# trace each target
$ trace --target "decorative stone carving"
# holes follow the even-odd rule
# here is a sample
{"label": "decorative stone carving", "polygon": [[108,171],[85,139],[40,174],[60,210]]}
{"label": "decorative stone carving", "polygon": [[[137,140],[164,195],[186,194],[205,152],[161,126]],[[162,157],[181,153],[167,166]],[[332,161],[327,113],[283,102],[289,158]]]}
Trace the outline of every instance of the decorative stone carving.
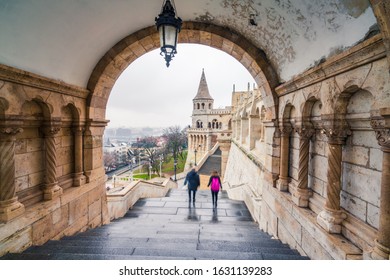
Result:
{"label": "decorative stone carving", "polygon": [[75,170],[74,177],[73,181],[75,186],[80,186],[86,183],[86,178],[84,174],[83,161],[83,135],[85,131],[85,128],[81,126],[74,126],[73,128],[74,136],[75,148],[74,146]]}
{"label": "decorative stone carving", "polygon": [[342,160],[342,146],[345,142],[347,136],[351,135],[351,131],[344,119],[340,120],[333,120],[327,121],[322,132],[325,133],[328,139],[328,156],[327,179],[327,184],[326,188],[327,194],[325,205],[325,209],[317,215],[317,222],[326,230],[330,233],[341,233],[341,222],[347,217],[345,213],[340,210],[341,177],[342,170],[341,166]]}
{"label": "decorative stone carving", "polygon": [[385,125],[385,121],[382,119],[372,119],[371,121],[371,125],[373,128],[376,134],[376,137],[378,141],[378,143],[385,152],[386,149],[386,152],[390,152],[390,128],[386,128]]}
{"label": "decorative stone carving", "polygon": [[41,129],[45,136],[45,161],[46,159],[45,180],[44,178],[45,183],[43,191],[45,200],[50,200],[54,199],[62,194],[62,187],[58,186],[56,170],[57,163],[55,141],[55,135],[60,131],[61,127],[58,125],[52,125],[50,126],[46,126]]}
{"label": "decorative stone carving", "polygon": [[380,207],[379,225],[377,237],[375,241],[374,249],[371,255],[373,259],[390,259],[390,215],[389,217],[390,209],[390,135],[390,108],[381,109],[381,113],[384,118],[373,118],[371,121],[371,125],[375,131],[377,140],[383,152],[382,171],[381,184]]}
{"label": "decorative stone carving", "polygon": [[0,177],[0,222],[7,222],[12,219],[20,215],[25,211],[24,206],[18,201],[16,196],[15,179],[15,143],[16,135],[24,130],[18,127],[2,127],[0,130]]}
{"label": "decorative stone carving", "polygon": [[292,193],[292,199],[297,206],[302,207],[308,207],[309,199],[312,195],[312,191],[308,187],[308,180],[309,158],[310,138],[314,135],[315,131],[309,123],[305,125],[301,124],[294,127],[294,131],[299,134],[299,159],[297,185],[294,189]]}
{"label": "decorative stone carving", "polygon": [[281,145],[280,162],[279,178],[276,187],[281,191],[287,191],[288,189],[288,185],[289,181],[288,176],[289,151],[289,138],[292,131],[292,127],[289,125],[285,125],[280,128]]}

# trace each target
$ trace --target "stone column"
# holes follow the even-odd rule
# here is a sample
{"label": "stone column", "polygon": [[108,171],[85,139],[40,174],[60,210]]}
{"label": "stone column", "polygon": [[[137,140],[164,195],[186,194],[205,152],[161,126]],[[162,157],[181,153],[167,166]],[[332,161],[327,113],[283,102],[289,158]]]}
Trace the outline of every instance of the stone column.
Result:
{"label": "stone column", "polygon": [[327,128],[322,131],[327,135],[328,141],[328,156],[327,179],[327,196],[325,204],[325,209],[318,214],[317,221],[321,227],[323,227],[328,233],[341,233],[341,223],[345,220],[347,216],[345,212],[341,210],[340,204],[342,161],[342,147],[345,143],[346,137],[351,134],[351,132],[348,127],[344,126],[336,129],[335,128]]}
{"label": "stone column", "polygon": [[246,141],[246,139],[248,135],[249,125],[249,121],[248,117],[242,117],[241,120],[241,132],[240,143],[243,144],[247,144]]}
{"label": "stone column", "polygon": [[58,197],[62,194],[62,188],[58,185],[56,168],[57,166],[56,150],[55,143],[55,136],[61,129],[59,125],[49,125],[43,127],[42,131],[44,135],[45,151],[45,162],[46,164],[45,169],[44,190],[43,188],[44,196],[44,200],[52,200]]}
{"label": "stone column", "polygon": [[24,213],[25,209],[24,205],[19,202],[16,196],[15,175],[15,148],[16,134],[20,133],[24,130],[21,128],[10,128],[0,128],[0,198],[0,221],[5,223],[19,216]]}
{"label": "stone column", "polygon": [[83,153],[83,138],[84,128],[80,126],[75,126],[74,128],[73,126],[74,138],[74,155],[75,165],[74,182],[74,186],[80,186],[86,183],[86,178],[84,174]]}
{"label": "stone column", "polygon": [[310,139],[316,130],[309,127],[301,126],[303,127],[298,127],[294,130],[299,134],[299,156],[297,185],[292,194],[292,199],[295,204],[300,207],[308,207],[309,199],[312,195],[312,191],[308,187],[308,180],[309,158]]}
{"label": "stone column", "polygon": [[290,125],[286,125],[281,128],[281,135],[280,133],[281,141],[280,159],[279,172],[279,179],[277,184],[277,188],[281,191],[287,191],[288,189],[289,180],[288,176],[289,160],[289,144],[292,128]]}
{"label": "stone column", "polygon": [[379,216],[379,224],[378,233],[375,242],[375,246],[371,256],[374,259],[390,259],[390,107],[385,110],[381,110],[381,114],[385,117],[385,120],[372,120],[371,123],[376,133],[376,136],[383,152],[382,172],[381,181],[380,211]]}
{"label": "stone column", "polygon": [[251,149],[255,148],[255,144],[257,139],[260,140],[261,134],[261,129],[260,116],[258,115],[250,115],[249,120],[249,148]]}

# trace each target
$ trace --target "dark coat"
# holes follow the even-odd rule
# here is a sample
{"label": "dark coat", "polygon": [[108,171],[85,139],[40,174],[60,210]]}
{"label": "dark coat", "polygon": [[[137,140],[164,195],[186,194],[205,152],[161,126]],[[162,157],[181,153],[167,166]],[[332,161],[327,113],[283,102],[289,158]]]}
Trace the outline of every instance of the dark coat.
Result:
{"label": "dark coat", "polygon": [[184,183],[185,186],[188,182],[188,189],[191,190],[197,190],[197,189],[200,185],[200,178],[198,174],[195,170],[191,170],[186,176]]}

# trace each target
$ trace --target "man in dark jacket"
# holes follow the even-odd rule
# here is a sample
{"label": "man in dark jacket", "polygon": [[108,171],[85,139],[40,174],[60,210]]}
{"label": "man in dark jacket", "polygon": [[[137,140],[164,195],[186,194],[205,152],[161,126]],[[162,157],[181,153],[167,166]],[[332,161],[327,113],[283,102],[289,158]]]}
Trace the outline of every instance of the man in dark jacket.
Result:
{"label": "man in dark jacket", "polygon": [[200,185],[200,178],[195,168],[194,168],[189,172],[187,174],[184,183],[184,185],[188,184],[189,203],[189,207],[191,203],[191,191],[192,193],[192,199],[194,207],[195,205],[195,200],[196,192],[198,188]]}

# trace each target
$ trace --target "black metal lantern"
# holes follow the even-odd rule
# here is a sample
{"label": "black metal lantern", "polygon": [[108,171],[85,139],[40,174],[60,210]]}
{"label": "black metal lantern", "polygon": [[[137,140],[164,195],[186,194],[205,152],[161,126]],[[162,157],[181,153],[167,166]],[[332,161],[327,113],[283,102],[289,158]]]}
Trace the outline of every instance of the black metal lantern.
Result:
{"label": "black metal lantern", "polygon": [[174,3],[169,0],[165,0],[163,4],[161,12],[156,20],[155,18],[157,28],[159,32],[160,38],[160,43],[161,55],[165,57],[167,67],[169,67],[170,62],[174,56],[177,52],[176,47],[177,46],[178,34],[180,32],[182,21],[178,16],[176,19]]}

